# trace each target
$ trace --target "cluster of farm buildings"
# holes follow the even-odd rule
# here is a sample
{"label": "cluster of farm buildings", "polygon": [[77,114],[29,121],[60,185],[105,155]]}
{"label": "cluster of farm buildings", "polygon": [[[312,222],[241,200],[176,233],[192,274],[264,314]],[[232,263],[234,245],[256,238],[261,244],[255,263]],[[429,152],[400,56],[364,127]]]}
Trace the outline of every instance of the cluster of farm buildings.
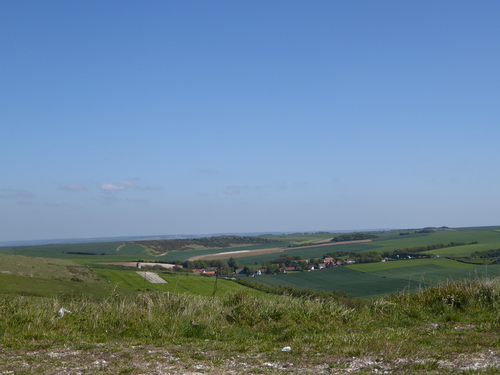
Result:
{"label": "cluster of farm buildings", "polygon": [[[321,263],[319,263],[315,266],[313,265],[309,265],[309,260],[299,260],[298,262],[305,264],[301,267],[295,267],[293,266],[276,268],[281,273],[286,273],[292,271],[304,270],[307,271],[312,271],[316,269],[321,269],[332,268],[355,263],[355,260],[351,259],[341,260],[337,260],[331,257],[324,257]],[[194,273],[202,275],[214,275],[218,272],[216,267],[208,267],[210,268],[198,269],[193,269]],[[259,276],[266,273],[268,270],[265,268],[261,268],[257,269],[251,269],[252,275],[250,276]],[[235,275],[241,274],[245,274],[248,272],[243,268],[237,268],[234,272]]]}

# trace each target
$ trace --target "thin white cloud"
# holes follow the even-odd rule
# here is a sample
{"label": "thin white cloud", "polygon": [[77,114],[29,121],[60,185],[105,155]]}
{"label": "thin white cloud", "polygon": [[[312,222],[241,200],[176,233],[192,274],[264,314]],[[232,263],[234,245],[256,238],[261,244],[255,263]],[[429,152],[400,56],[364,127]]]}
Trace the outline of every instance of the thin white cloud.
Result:
{"label": "thin white cloud", "polygon": [[36,194],[31,193],[21,189],[0,189],[0,198],[22,198],[26,199],[27,198],[32,198],[36,197]]}
{"label": "thin white cloud", "polygon": [[62,190],[73,191],[85,190],[87,189],[83,186],[78,184],[71,184],[62,186],[61,187]]}
{"label": "thin white cloud", "polygon": [[126,190],[130,188],[138,188],[136,187],[138,186],[133,183],[128,181],[124,181],[124,182],[117,184],[107,183],[105,182],[100,184],[99,188],[100,187],[101,191],[106,192],[110,192],[121,191]]}

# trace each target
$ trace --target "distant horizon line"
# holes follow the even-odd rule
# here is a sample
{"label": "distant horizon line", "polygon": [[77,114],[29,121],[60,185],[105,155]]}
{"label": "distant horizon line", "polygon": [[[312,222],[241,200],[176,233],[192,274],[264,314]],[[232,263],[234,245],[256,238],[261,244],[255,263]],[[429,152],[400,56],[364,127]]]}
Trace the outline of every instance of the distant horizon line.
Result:
{"label": "distant horizon line", "polygon": [[434,226],[407,228],[389,228],[367,229],[335,230],[325,230],[283,231],[269,231],[247,232],[227,232],[196,234],[173,234],[155,235],[115,236],[91,237],[58,238],[46,239],[24,240],[18,240],[0,241],[0,247],[30,246],[45,245],[73,244],[80,243],[105,242],[143,240],[159,240],[180,239],[199,238],[231,235],[242,236],[256,236],[268,234],[272,235],[302,233],[348,233],[364,231],[372,231],[411,230],[427,228],[448,228],[452,229],[488,227],[498,227],[494,225],[486,225],[484,226],[476,226],[454,227],[442,226],[438,227]]}
{"label": "distant horizon line", "polygon": [[143,240],[147,239],[152,240],[177,239],[183,239],[196,238],[211,237],[227,235],[248,236],[255,236],[267,234],[274,235],[300,233],[316,233],[320,232],[333,233],[347,233],[361,231],[373,231],[394,230],[392,229],[357,229],[355,230],[317,230],[295,231],[268,231],[246,232],[225,232],[194,234],[171,234],[155,235],[113,236],[91,237],[81,237],[59,238],[44,239],[24,240],[18,240],[0,241],[0,247],[16,246],[54,244],[84,243],[95,242],[105,242],[124,241]]}

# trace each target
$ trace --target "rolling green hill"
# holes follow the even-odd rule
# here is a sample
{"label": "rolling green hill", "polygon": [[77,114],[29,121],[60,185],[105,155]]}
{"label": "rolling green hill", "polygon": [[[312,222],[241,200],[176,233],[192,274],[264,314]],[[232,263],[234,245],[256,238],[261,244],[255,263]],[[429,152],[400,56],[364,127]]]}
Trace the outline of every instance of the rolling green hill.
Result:
{"label": "rolling green hill", "polygon": [[[283,247],[284,255],[299,256],[304,259],[319,258],[328,253],[343,252],[347,254],[373,251],[381,253],[413,247],[459,242],[467,245],[442,248],[423,252],[441,258],[417,259],[372,263],[356,264],[338,269],[270,276],[255,277],[253,281],[277,285],[289,285],[297,288],[320,290],[343,290],[353,297],[370,298],[404,289],[417,290],[419,286],[432,284],[447,278],[460,279],[466,276],[498,273],[497,265],[484,266],[479,259],[476,265],[462,263],[444,257],[465,257],[477,251],[500,248],[500,227],[481,227],[477,228],[443,228],[433,231],[409,230],[378,232],[371,242],[334,244],[328,242],[303,249],[295,246],[311,245],[318,241],[327,241],[335,236],[330,233],[295,234],[274,236],[267,236],[263,239],[256,239],[257,244],[217,248],[218,241],[212,241],[215,247],[200,247],[206,240],[190,244],[192,251],[186,247],[181,251],[168,251],[166,255],[156,256],[142,245],[125,242],[74,244],[65,244],[0,248],[0,254],[3,258],[3,267],[0,271],[11,272],[2,274],[4,281],[24,277],[33,281],[6,282],[2,293],[21,291],[19,285],[29,285],[38,279],[37,288],[50,294],[50,290],[64,291],[91,291],[95,288],[100,293],[111,285],[123,290],[146,289],[174,292],[183,291],[206,295],[212,292],[212,279],[186,276],[178,276],[162,273],[162,277],[169,279],[169,284],[144,286],[144,280],[130,269],[101,265],[105,262],[185,260],[195,256],[228,252],[228,260],[233,251],[266,249],[273,247]],[[236,258],[240,266],[259,267],[263,262],[278,258],[278,253],[266,253]],[[7,254],[28,256],[22,261],[17,262]],[[233,290],[234,285],[222,283],[227,290]],[[250,241],[243,239],[233,239],[234,243]],[[29,288],[23,286],[23,292],[29,292]],[[162,241],[163,248],[171,248]],[[34,256],[41,258],[35,259],[28,258]]]}

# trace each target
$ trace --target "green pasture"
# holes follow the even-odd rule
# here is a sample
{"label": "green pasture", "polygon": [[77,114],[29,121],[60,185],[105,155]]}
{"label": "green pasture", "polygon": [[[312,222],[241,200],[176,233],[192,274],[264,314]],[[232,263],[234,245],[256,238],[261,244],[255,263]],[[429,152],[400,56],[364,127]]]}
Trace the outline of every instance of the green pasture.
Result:
{"label": "green pasture", "polygon": [[[94,271],[107,279],[110,285],[116,286],[119,288],[126,288],[138,290],[142,290],[146,289],[164,292],[177,293],[189,293],[199,295],[212,296],[216,279],[212,277],[206,277],[194,274],[180,273],[170,273],[160,272],[159,275],[169,283],[165,284],[152,284],[147,281],[135,271],[103,269],[94,269]],[[217,282],[217,295],[248,288],[229,280],[219,279]]]}
{"label": "green pasture", "polygon": [[424,254],[428,253],[429,254],[444,256],[455,257],[464,257],[469,256],[473,253],[477,251],[482,251],[487,250],[496,249],[500,248],[500,243],[491,242],[489,243],[482,243],[470,245],[466,245],[454,247],[439,249],[431,250],[422,253]]}
{"label": "green pasture", "polygon": [[285,243],[306,243],[324,240],[332,238],[340,234],[328,233],[296,233],[292,234],[279,235],[259,236],[265,238],[272,240],[282,241]]}
{"label": "green pasture", "polygon": [[[158,257],[147,255],[146,249],[139,245],[117,242],[109,242],[105,243],[66,244],[13,247],[0,248],[0,254],[6,254],[30,256],[71,260],[83,264],[91,264],[105,262],[132,261],[140,259],[147,261],[165,260],[165,257]],[[68,254],[68,252],[94,253],[97,255],[73,254]]]}
{"label": "green pasture", "polygon": [[411,287],[417,287],[417,285],[411,285],[407,279],[387,279],[368,273],[363,273],[344,267],[320,270],[308,272],[293,273],[269,276],[268,275],[252,277],[251,281],[277,286],[288,286],[299,289],[310,289],[318,291],[345,291],[349,297],[362,298],[369,298],[393,293],[399,290],[401,291]]}
{"label": "green pasture", "polygon": [[435,285],[440,282],[447,281],[459,281],[465,278],[474,279],[486,277],[494,278],[500,275],[500,268],[498,265],[492,266],[477,266],[457,268],[446,268],[433,264],[426,264],[422,265],[416,265],[411,267],[395,268],[371,272],[372,275],[390,279],[407,279],[413,282],[418,282],[419,286],[425,287],[428,286]]}
{"label": "green pasture", "polygon": [[71,244],[61,244],[47,245],[31,246],[9,247],[0,247],[0,253],[31,256],[42,256],[50,258],[58,258],[65,259],[74,258],[75,254],[67,254],[64,252],[84,252],[100,254],[103,253],[110,254],[114,254],[116,250],[123,242],[104,242],[102,243],[93,243]]}
{"label": "green pasture", "polygon": [[329,291],[340,290],[346,292],[349,297],[368,299],[393,293],[399,291],[407,291],[412,292],[444,281],[458,281],[468,278],[496,277],[500,276],[500,265],[480,266],[469,265],[445,259],[412,260],[381,263],[371,263],[356,266],[370,266],[353,268],[353,266],[277,275],[269,275],[253,277],[252,281],[278,286],[289,286],[300,289],[311,289],[319,291]]}
{"label": "green pasture", "polygon": [[103,283],[106,281],[92,272],[89,268],[71,260],[28,256],[24,256],[5,254],[0,254],[0,273],[12,274],[19,276],[25,276],[31,278],[40,279],[71,280],[80,282]]}
{"label": "green pasture", "polygon": [[389,269],[399,268],[403,268],[419,266],[430,264],[435,265],[446,268],[468,268],[472,265],[464,263],[444,258],[430,258],[426,259],[417,259],[381,262],[372,263],[352,264],[345,267],[361,272],[372,272],[381,271]]}
{"label": "green pasture", "polygon": [[[421,234],[414,236],[398,236],[394,238],[386,239],[382,238],[373,240],[380,248],[376,251],[391,251],[397,249],[414,247],[415,246],[425,246],[442,243],[447,244],[451,242],[465,242],[463,243],[479,242],[475,245],[469,245],[468,252],[473,252],[480,247],[487,247],[487,249],[500,247],[500,232],[492,231],[458,230],[452,230],[448,231],[439,231],[428,234]],[[442,251],[450,251],[461,252],[457,247],[444,249],[432,250],[432,253],[440,255]]]}
{"label": "green pasture", "polygon": [[15,294],[46,297],[66,295],[88,295],[97,298],[102,298],[109,294],[113,289],[107,284],[86,282],[77,282],[65,279],[47,278],[42,278],[0,273],[0,295],[6,295]]}

